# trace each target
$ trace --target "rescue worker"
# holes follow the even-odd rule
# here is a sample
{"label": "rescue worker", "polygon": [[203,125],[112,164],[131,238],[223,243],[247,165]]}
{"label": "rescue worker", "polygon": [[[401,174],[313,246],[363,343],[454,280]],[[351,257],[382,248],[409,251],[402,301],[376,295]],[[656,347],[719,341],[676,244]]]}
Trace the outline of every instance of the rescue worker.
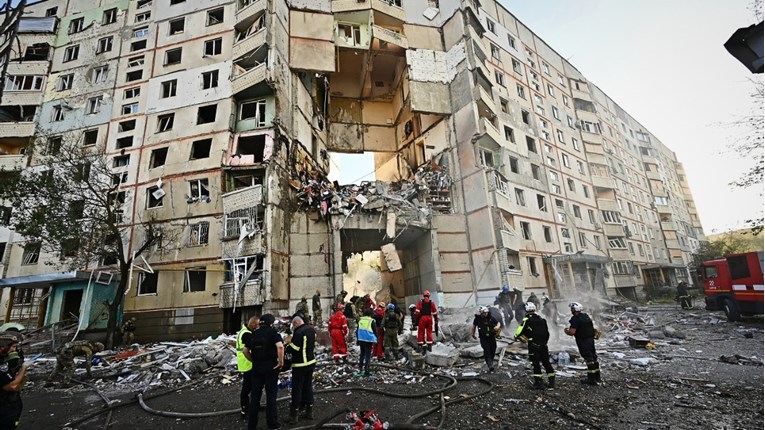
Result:
{"label": "rescue worker", "polygon": [[386,309],[386,305],[384,302],[380,301],[377,306],[372,317],[374,319],[376,328],[377,343],[373,347],[372,354],[378,361],[382,361],[383,357],[384,343],[384,330],[382,325],[385,314]]}
{"label": "rescue worker", "polygon": [[345,362],[347,362],[347,352],[346,341],[345,339],[348,334],[348,328],[347,319],[344,313],[345,306],[341,302],[338,306],[336,311],[329,320],[328,327],[332,343],[333,354],[333,358],[336,363],[341,359]]}
{"label": "rescue worker", "polygon": [[580,382],[592,385],[596,385],[602,382],[598,359],[595,347],[595,329],[592,320],[588,314],[582,312],[583,307],[579,302],[574,302],[569,305],[571,310],[572,316],[569,322],[570,327],[563,330],[567,335],[574,336],[580,354],[585,361],[587,368],[587,378]]}
{"label": "rescue worker", "polygon": [[396,307],[394,303],[389,303],[383,319],[382,326],[384,330],[384,350],[385,360],[390,360],[392,355],[397,362],[399,358],[399,347],[398,336],[401,326],[399,317],[396,312]]}
{"label": "rescue worker", "polygon": [[437,306],[430,299],[430,292],[426,289],[423,293],[423,298],[417,302],[415,315],[416,315],[418,322],[418,344],[420,351],[424,351],[425,345],[426,345],[428,351],[432,351],[433,335],[434,322],[437,321],[438,315]]}
{"label": "rescue worker", "polygon": [[123,344],[130,347],[134,342],[136,327],[135,323],[137,318],[133,317],[124,322],[121,329],[123,336]]}
{"label": "rescue worker", "polygon": [[252,388],[250,405],[248,413],[248,430],[257,430],[257,424],[261,397],[265,388],[266,400],[266,421],[268,429],[279,429],[281,425],[278,420],[277,402],[279,369],[284,365],[284,344],[280,334],[272,326],[276,318],[271,314],[265,314],[260,317],[259,326],[248,338],[248,342],[244,351],[245,356],[253,362],[252,375]]}
{"label": "rescue worker", "polygon": [[555,388],[555,371],[550,361],[548,346],[549,332],[546,320],[541,317],[537,314],[537,308],[535,304],[531,302],[526,302],[525,307],[526,315],[515,332],[515,339],[527,344],[528,348],[528,355],[533,371],[533,388],[538,389],[545,389],[541,367],[544,367],[547,374],[549,388]]}
{"label": "rescue worker", "polygon": [[679,301],[682,309],[691,309],[693,308],[690,295],[689,295],[687,282],[683,281],[680,281],[677,286],[677,293],[676,300]]}
{"label": "rescue worker", "polygon": [[26,365],[13,366],[9,362],[11,356],[17,349],[19,345],[19,340],[15,333],[7,332],[0,332],[0,429],[6,429],[11,430],[18,427],[23,407],[21,396],[22,389],[26,380]]}
{"label": "rescue worker", "polygon": [[336,297],[333,309],[336,311],[338,308],[340,304],[345,304],[345,298],[349,292],[345,291],[341,291]]}
{"label": "rescue worker", "polygon": [[544,292],[542,295],[542,312],[546,319],[551,319],[553,324],[557,324],[558,316],[557,310],[557,306]]}
{"label": "rescue worker", "polygon": [[408,309],[409,309],[411,322],[411,326],[410,331],[414,331],[417,330],[418,325],[416,309],[416,305],[415,304],[411,304]]}
{"label": "rescue worker", "polygon": [[529,296],[527,302],[533,303],[535,306],[537,310],[541,310],[541,303],[539,299],[533,291]]}
{"label": "rescue worker", "polygon": [[316,335],[314,328],[306,324],[299,316],[292,319],[293,335],[286,339],[287,347],[292,353],[291,371],[292,375],[291,401],[289,415],[289,424],[296,424],[298,420],[298,412],[302,410],[301,418],[314,420],[313,411],[314,398],[313,387],[313,375],[316,365],[315,349]]}
{"label": "rescue worker", "polygon": [[355,376],[363,376],[367,377],[371,376],[369,368],[371,359],[372,346],[377,343],[376,328],[375,322],[372,316],[374,312],[371,308],[366,308],[364,311],[364,316],[360,317],[357,333],[357,339],[360,347],[359,372]]}
{"label": "rescue worker", "polygon": [[320,326],[323,324],[322,316],[321,301],[321,297],[320,290],[317,289],[314,296],[312,297],[313,325]]}
{"label": "rescue worker", "polygon": [[514,302],[514,307],[513,305],[515,320],[520,324],[525,316],[525,303],[522,297],[522,291],[514,288],[515,297]]}
{"label": "rescue worker", "polygon": [[301,317],[306,322],[310,317],[308,308],[307,299],[304,295],[296,306],[294,315]]}
{"label": "rescue worker", "polygon": [[86,340],[78,341],[68,342],[56,349],[56,366],[53,372],[48,379],[48,383],[54,382],[57,374],[61,374],[63,377],[62,383],[67,385],[74,375],[74,356],[85,356],[86,373],[89,379],[92,375],[91,370],[93,355],[104,350],[104,345],[99,342],[92,343]]}
{"label": "rescue worker", "polygon": [[400,307],[399,307],[397,299],[395,297],[391,297],[391,301],[390,304],[393,304],[395,313],[397,315],[399,322],[399,328],[398,333],[399,335],[403,333],[403,327],[404,313]]}
{"label": "rescue worker", "polygon": [[242,375],[242,386],[240,394],[240,410],[242,419],[247,417],[250,401],[250,395],[252,388],[252,363],[244,354],[244,350],[253,331],[259,327],[260,316],[253,316],[248,320],[247,324],[243,324],[237,336],[236,343],[237,369]]}
{"label": "rescue worker", "polygon": [[359,314],[356,313],[356,308],[355,304],[360,298],[356,297],[355,299],[351,297],[351,301],[344,306],[344,314],[346,318],[347,322],[348,328],[346,335],[347,342],[352,341],[355,335],[355,331],[357,326]]}
{"label": "rescue worker", "polygon": [[496,338],[501,329],[500,322],[490,315],[490,309],[486,306],[480,306],[479,313],[475,316],[471,330],[471,337],[475,339],[477,330],[481,346],[484,352],[484,358],[489,372],[494,372],[494,358],[496,354],[497,344]]}
{"label": "rescue worker", "polygon": [[513,307],[514,293],[511,293],[509,286],[503,284],[500,294],[496,298],[496,303],[504,315],[504,325],[509,326],[513,318]]}

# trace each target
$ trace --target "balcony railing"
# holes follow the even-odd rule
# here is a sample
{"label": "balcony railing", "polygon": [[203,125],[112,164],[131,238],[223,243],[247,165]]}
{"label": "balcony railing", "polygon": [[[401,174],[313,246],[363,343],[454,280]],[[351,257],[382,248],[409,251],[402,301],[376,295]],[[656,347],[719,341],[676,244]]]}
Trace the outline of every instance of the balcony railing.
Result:
{"label": "balcony railing", "polygon": [[265,11],[268,4],[268,0],[238,0],[238,9],[235,16],[236,20],[236,25],[240,25],[244,21],[253,17],[259,13]]}
{"label": "balcony railing", "polygon": [[232,53],[234,60],[236,60],[262,46],[266,43],[266,28],[262,28],[235,44],[232,49]]}
{"label": "balcony railing", "polygon": [[220,308],[228,308],[263,305],[265,296],[260,279],[256,279],[248,282],[235,289],[235,285],[231,282],[220,285]]}
{"label": "balcony railing", "polygon": [[406,49],[408,48],[408,42],[407,38],[403,35],[394,31],[375,25],[372,26],[373,37],[374,37],[380,40],[400,47]]}
{"label": "balcony railing", "polygon": [[235,64],[234,66],[234,72],[232,82],[232,91],[234,95],[262,82],[267,78],[267,66],[265,63],[261,63],[248,70],[241,67]]}
{"label": "balcony railing", "polygon": [[30,137],[34,135],[35,127],[34,122],[0,122],[0,136],[5,137]]}
{"label": "balcony railing", "polygon": [[0,170],[11,171],[20,170],[26,166],[28,157],[25,155],[2,155],[0,158]]}

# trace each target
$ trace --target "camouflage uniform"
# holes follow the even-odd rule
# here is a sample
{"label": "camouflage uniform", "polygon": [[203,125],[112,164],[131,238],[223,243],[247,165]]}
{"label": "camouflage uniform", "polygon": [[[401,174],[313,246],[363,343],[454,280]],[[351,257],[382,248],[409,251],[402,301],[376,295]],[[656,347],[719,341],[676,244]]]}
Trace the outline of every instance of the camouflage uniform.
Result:
{"label": "camouflage uniform", "polygon": [[300,316],[306,323],[310,322],[309,320],[310,316],[306,297],[303,297],[300,302],[296,306],[295,311],[295,315]]}
{"label": "camouflage uniform", "polygon": [[52,383],[58,374],[63,375],[63,383],[67,383],[74,375],[75,366],[74,361],[74,356],[85,356],[86,371],[89,378],[91,375],[91,366],[94,353],[99,351],[98,347],[89,341],[83,340],[77,341],[69,342],[61,346],[56,349],[56,367],[47,380]]}

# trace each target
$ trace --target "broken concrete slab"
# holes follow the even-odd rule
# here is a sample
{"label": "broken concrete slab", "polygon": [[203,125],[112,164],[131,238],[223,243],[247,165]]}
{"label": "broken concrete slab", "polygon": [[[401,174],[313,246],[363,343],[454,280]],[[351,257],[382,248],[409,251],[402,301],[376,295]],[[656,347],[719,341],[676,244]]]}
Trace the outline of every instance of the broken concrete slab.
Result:
{"label": "broken concrete slab", "polygon": [[459,350],[452,346],[440,343],[433,345],[432,350],[427,352],[425,356],[425,363],[439,367],[448,367],[453,365],[459,357]]}

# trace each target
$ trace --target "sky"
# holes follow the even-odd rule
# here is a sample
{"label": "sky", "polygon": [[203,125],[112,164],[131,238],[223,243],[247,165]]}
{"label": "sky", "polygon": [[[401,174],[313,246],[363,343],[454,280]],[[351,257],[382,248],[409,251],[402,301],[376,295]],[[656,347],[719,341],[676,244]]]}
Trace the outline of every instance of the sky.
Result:
{"label": "sky", "polygon": [[757,108],[750,101],[751,79],[762,80],[763,75],[753,75],[724,49],[723,45],[735,30],[756,23],[749,0],[500,0],[507,9],[582,73],[675,153],[685,168],[705,233],[719,232],[743,226],[745,220],[757,217],[763,210],[762,185],[745,191],[727,185],[753,165],[725,148],[743,131],[729,125]]}

